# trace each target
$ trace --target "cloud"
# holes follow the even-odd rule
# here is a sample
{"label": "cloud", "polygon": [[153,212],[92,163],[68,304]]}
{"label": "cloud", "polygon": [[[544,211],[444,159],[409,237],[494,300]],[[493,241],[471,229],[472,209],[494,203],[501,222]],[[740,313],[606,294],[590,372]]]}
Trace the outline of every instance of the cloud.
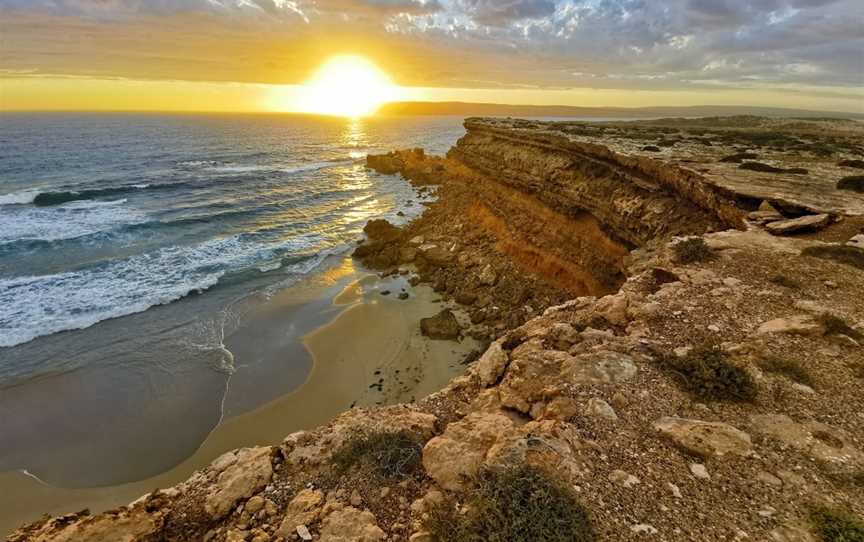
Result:
{"label": "cloud", "polygon": [[463,9],[465,14],[480,24],[497,26],[524,19],[535,19],[550,16],[555,12],[556,6],[551,0],[461,0],[459,6]]}
{"label": "cloud", "polygon": [[850,88],[864,86],[864,13],[858,0],[510,0],[0,0],[4,37],[0,68],[77,75],[99,73],[129,77],[205,79],[287,83],[303,80],[324,55],[348,51],[369,55],[384,65],[400,83],[412,85],[563,88],[567,87],[677,89],[751,85],[794,85]]}

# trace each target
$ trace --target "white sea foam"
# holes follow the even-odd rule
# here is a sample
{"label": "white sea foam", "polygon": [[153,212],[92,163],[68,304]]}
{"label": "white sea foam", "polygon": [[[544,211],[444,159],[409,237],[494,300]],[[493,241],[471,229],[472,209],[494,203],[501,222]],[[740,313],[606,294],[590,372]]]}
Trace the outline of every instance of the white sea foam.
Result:
{"label": "white sea foam", "polygon": [[27,342],[37,337],[66,330],[83,329],[103,320],[141,312],[151,307],[175,301],[194,291],[204,291],[215,285],[226,273],[276,259],[282,254],[307,249],[318,239],[310,235],[295,239],[266,244],[245,240],[239,236],[209,241],[193,247],[168,247],[152,252],[106,263],[94,268],[49,275],[0,279],[0,348]]}
{"label": "white sea foam", "polygon": [[18,241],[52,241],[75,238],[103,231],[107,231],[123,225],[140,223],[146,221],[146,216],[143,212],[125,206],[126,199],[109,201],[96,201],[88,200],[71,202],[63,205],[48,207],[11,207],[0,212],[0,244]]}
{"label": "white sea foam", "polygon": [[41,192],[37,190],[26,190],[2,195],[0,195],[0,205],[20,205],[32,203]]}

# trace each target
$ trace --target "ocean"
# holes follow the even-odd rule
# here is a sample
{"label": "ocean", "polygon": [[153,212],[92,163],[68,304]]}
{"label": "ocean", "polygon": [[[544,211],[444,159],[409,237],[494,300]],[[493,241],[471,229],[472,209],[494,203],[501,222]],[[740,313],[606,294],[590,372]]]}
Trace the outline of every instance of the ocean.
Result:
{"label": "ocean", "polygon": [[[366,275],[348,257],[369,218],[382,217],[401,224],[418,215],[435,192],[419,192],[398,176],[376,174],[364,168],[366,154],[418,146],[442,154],[463,134],[462,119],[441,117],[349,119],[286,115],[0,114],[0,509],[0,531],[41,512],[121,503],[150,478],[175,468],[161,483],[175,483],[213,455],[234,447],[276,441],[293,430],[313,427],[355,404],[372,405],[411,399],[415,392],[431,393],[451,378],[471,344],[423,345],[416,321],[437,311],[431,290],[416,289],[410,302],[377,294],[371,281],[370,314],[384,314],[367,328],[380,338],[370,344],[362,328],[352,336],[374,352],[356,351],[354,366],[344,368],[350,382],[315,380],[313,356],[303,339],[347,310],[333,302],[340,291]],[[384,397],[368,386],[376,370],[433,355],[446,361],[425,370],[423,383],[403,396]],[[217,428],[294,393],[265,423],[242,422],[213,436]],[[343,359],[334,359],[317,374],[338,374]],[[408,288],[405,277],[387,278],[386,289]],[[89,489],[127,484],[122,491]]]}
{"label": "ocean", "polygon": [[[199,295],[214,301],[204,312],[212,315],[219,307],[255,291],[281,288],[316,270],[326,256],[350,249],[368,218],[383,217],[399,222],[422,209],[408,184],[398,178],[371,174],[363,167],[366,153],[417,146],[443,153],[462,133],[460,118],[346,119],[289,115],[159,115],[65,114],[9,114],[0,116],[0,388],[47,373],[72,370],[88,361],[88,353],[67,352],[61,356],[39,340],[66,332],[62,342],[69,346],[74,332]],[[178,322],[163,311],[158,324],[136,322],[150,334],[161,334]],[[183,318],[185,328],[195,324]]]}

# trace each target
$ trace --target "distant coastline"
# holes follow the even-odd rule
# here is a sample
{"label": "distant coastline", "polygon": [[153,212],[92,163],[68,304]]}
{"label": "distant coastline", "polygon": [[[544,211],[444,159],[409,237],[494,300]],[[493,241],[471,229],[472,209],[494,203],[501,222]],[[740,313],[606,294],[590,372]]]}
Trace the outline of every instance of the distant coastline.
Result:
{"label": "distant coastline", "polygon": [[864,111],[856,113],[852,112],[805,110],[767,107],[709,105],[701,106],[630,108],[620,107],[586,107],[555,105],[522,105],[487,103],[449,102],[394,102],[383,105],[378,114],[396,116],[423,115],[490,116],[541,117],[622,118],[702,117],[745,115],[776,117],[825,117],[864,120]]}

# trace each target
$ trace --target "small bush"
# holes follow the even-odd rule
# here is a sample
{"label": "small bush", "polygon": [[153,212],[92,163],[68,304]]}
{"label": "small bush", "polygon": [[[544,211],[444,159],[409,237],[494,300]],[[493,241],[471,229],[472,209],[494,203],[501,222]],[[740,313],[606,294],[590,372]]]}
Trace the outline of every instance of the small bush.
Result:
{"label": "small bush", "polygon": [[375,432],[368,434],[358,433],[349,437],[343,445],[333,454],[332,459],[335,469],[339,474],[343,474],[352,468],[369,469],[376,475],[387,479],[399,479],[407,477],[417,471],[420,466],[422,457],[422,445],[411,433],[403,432]]}
{"label": "small bush", "polygon": [[832,314],[826,313],[819,316],[819,322],[825,327],[827,335],[837,335],[842,334],[857,340],[861,340],[864,336],[858,331],[849,326],[842,318]]}
{"label": "small bush", "polygon": [[523,465],[484,470],[475,478],[476,489],[470,493],[463,513],[457,510],[454,502],[446,500],[432,509],[425,526],[436,541],[445,542],[572,542],[594,541],[596,537],[587,513],[576,498],[572,490],[564,484],[554,480],[537,468]]}
{"label": "small bush", "polygon": [[666,357],[666,363],[680,376],[685,388],[698,397],[705,400],[746,401],[751,401],[755,399],[757,392],[757,386],[751,375],[743,368],[732,363],[721,349],[713,346],[707,345],[695,349],[681,359],[671,355]]}
{"label": "small bush", "polygon": [[713,252],[703,239],[698,237],[692,237],[680,241],[673,245],[672,249],[674,253],[675,259],[678,263],[687,264],[704,261],[713,257]]}
{"label": "small bush", "polygon": [[809,386],[814,387],[813,381],[809,373],[796,361],[774,357],[770,357],[760,361],[758,364],[760,368],[768,372],[781,375],[795,382]]}
{"label": "small bush", "polygon": [[802,285],[795,280],[781,274],[772,276],[773,277],[769,278],[769,282],[786,288],[793,289],[800,289]]}
{"label": "small bush", "polygon": [[864,542],[864,524],[860,519],[845,511],[822,507],[813,511],[811,515],[811,519],[818,534],[824,542]]}
{"label": "small bush", "polygon": [[859,269],[864,269],[864,250],[858,247],[847,245],[819,245],[804,248],[801,253],[802,255],[812,257],[831,260],[858,268]]}

